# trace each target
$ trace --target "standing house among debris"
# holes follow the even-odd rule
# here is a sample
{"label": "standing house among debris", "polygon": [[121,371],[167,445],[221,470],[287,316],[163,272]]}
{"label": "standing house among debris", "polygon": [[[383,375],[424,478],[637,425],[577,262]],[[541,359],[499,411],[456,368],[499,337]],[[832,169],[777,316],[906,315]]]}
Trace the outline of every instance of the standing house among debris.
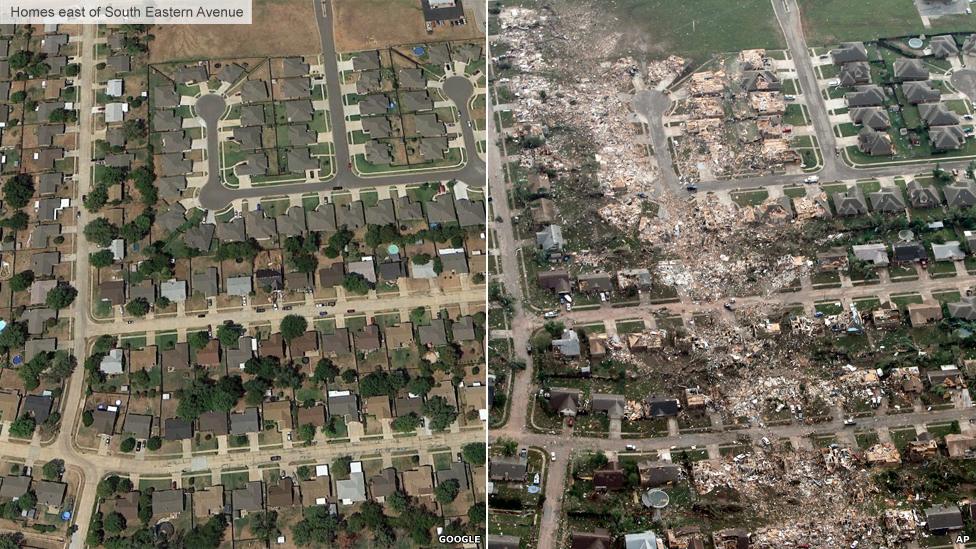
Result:
{"label": "standing house among debris", "polygon": [[882,243],[865,244],[852,246],[852,251],[856,259],[870,263],[875,267],[883,267],[889,265],[889,258],[886,245]]}
{"label": "standing house among debris", "polygon": [[953,459],[971,459],[976,458],[976,437],[968,435],[951,433],[944,436],[945,443],[949,457]]}
{"label": "standing house among debris", "polygon": [[852,216],[865,214],[868,210],[863,194],[858,186],[854,186],[842,193],[834,193],[831,197],[835,211],[838,216]]}
{"label": "standing house among debris", "polygon": [[638,463],[638,471],[640,479],[640,486],[646,488],[656,488],[664,486],[671,486],[678,482],[682,479],[682,469],[680,466],[668,461],[643,461]]}
{"label": "standing house among debris", "polygon": [[928,531],[933,535],[944,535],[954,531],[962,530],[964,526],[962,514],[958,506],[951,504],[945,505],[937,505],[924,510]]}
{"label": "standing house among debris", "polygon": [[896,187],[882,187],[877,191],[869,194],[872,210],[881,212],[894,213],[904,211],[905,205],[900,189]]}
{"label": "standing house among debris", "polygon": [[560,388],[551,388],[548,404],[548,408],[552,413],[564,416],[573,417],[577,415],[579,407],[581,393],[578,389]]}
{"label": "standing house among debris", "polygon": [[538,273],[537,277],[539,285],[543,288],[550,290],[558,294],[568,294],[571,290],[571,280],[568,273],[565,269],[556,269],[558,270],[547,271]]}
{"label": "standing house among debris", "polygon": [[927,325],[942,319],[943,315],[941,304],[930,301],[920,303],[912,303],[907,306],[907,310],[911,324],[914,327]]}

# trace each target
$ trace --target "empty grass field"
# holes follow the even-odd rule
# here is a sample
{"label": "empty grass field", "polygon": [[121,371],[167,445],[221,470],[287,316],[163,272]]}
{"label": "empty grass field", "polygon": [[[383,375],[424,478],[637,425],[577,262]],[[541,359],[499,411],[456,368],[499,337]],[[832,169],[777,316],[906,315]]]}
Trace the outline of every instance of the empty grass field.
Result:
{"label": "empty grass field", "polygon": [[697,0],[693,2],[680,2],[672,0],[620,0],[610,3],[599,2],[601,11],[614,11],[617,17],[613,22],[615,29],[623,32],[625,36],[620,42],[625,49],[629,44],[636,52],[654,55],[677,54],[701,62],[718,53],[761,47],[773,49],[785,47],[784,41],[770,2],[766,0],[741,0],[734,2],[723,0]]}
{"label": "empty grass field", "polygon": [[468,24],[461,26],[440,25],[434,28],[433,33],[427,34],[421,4],[418,0],[333,0],[334,12],[334,27],[336,47],[339,52],[349,52],[423,42],[438,42],[448,40],[465,40],[482,38],[483,34],[475,23],[474,10],[483,8],[484,4],[477,2],[463,2]]}
{"label": "empty grass field", "polygon": [[963,15],[935,18],[931,20],[931,27],[926,29],[912,0],[861,0],[854,2],[847,0],[797,0],[801,10],[807,42],[812,46],[832,45],[842,41],[867,40],[913,34],[972,30],[976,25],[976,17]]}

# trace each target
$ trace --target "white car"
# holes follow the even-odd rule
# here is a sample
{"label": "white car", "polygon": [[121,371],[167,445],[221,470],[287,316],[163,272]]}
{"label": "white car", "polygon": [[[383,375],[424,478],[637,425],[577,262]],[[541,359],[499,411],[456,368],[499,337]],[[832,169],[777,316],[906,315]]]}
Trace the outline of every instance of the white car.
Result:
{"label": "white car", "polygon": [[814,175],[806,177],[803,181],[804,183],[809,184],[813,184],[819,182],[819,176]]}
{"label": "white car", "polygon": [[629,444],[625,446],[625,449],[629,451],[636,451],[637,449],[637,447],[635,445]]}
{"label": "white car", "polygon": [[556,454],[553,450],[553,452],[550,452],[551,461],[553,462],[556,461]]}
{"label": "white car", "polygon": [[545,312],[543,316],[545,319],[549,319],[554,318],[558,316],[558,311],[547,311],[549,312]]}

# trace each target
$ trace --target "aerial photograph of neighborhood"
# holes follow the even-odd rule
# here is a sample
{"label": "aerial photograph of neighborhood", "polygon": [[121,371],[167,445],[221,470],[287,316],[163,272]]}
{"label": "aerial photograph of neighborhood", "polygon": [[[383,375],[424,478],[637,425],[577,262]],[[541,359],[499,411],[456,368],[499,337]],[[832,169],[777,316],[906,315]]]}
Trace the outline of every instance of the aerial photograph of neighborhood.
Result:
{"label": "aerial photograph of neighborhood", "polygon": [[474,547],[484,542],[487,514],[487,363],[489,242],[486,225],[487,91],[485,4],[470,0],[254,0],[251,25],[0,24],[0,547],[49,549]]}
{"label": "aerial photograph of neighborhood", "polygon": [[488,0],[488,308],[489,427],[486,546],[491,549],[976,549],[976,162],[976,5],[966,0]]}

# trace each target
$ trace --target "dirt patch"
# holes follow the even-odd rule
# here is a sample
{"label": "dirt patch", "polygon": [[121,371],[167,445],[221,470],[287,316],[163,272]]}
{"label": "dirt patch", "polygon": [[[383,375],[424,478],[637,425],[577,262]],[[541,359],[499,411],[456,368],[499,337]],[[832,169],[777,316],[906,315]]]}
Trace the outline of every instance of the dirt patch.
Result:
{"label": "dirt patch", "polygon": [[472,6],[477,7],[480,3],[469,0],[465,4],[465,12],[468,23],[462,26],[441,25],[434,28],[433,33],[427,34],[420,0],[333,0],[336,49],[340,52],[347,52],[386,48],[397,45],[450,40],[465,40],[483,37],[481,30],[477,27]]}
{"label": "dirt patch", "polygon": [[312,1],[306,0],[255,0],[252,25],[173,25],[157,26],[152,29],[155,39],[151,44],[150,63],[211,58],[230,58],[299,55],[321,52],[321,45]]}

